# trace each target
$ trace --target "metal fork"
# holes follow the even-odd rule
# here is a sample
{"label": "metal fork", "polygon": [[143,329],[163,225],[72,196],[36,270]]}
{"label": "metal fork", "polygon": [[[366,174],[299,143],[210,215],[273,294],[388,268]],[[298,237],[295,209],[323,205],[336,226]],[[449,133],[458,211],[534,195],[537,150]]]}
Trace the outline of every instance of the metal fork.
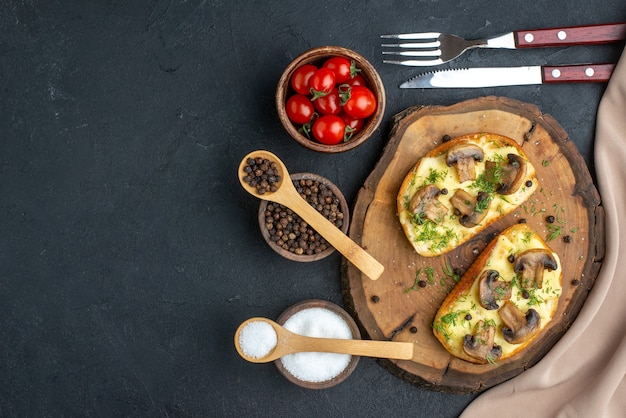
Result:
{"label": "metal fork", "polygon": [[391,51],[382,51],[383,55],[393,55],[417,58],[405,60],[383,60],[384,63],[396,64],[408,66],[433,66],[443,64],[456,58],[469,49],[478,48],[495,48],[516,49],[542,47],[600,44],[620,41],[626,39],[626,22],[609,24],[593,25],[519,31],[515,31],[484,39],[466,40],[456,35],[436,32],[410,33],[404,34],[382,35],[381,38],[413,41],[415,42],[385,43],[381,47],[396,49]]}

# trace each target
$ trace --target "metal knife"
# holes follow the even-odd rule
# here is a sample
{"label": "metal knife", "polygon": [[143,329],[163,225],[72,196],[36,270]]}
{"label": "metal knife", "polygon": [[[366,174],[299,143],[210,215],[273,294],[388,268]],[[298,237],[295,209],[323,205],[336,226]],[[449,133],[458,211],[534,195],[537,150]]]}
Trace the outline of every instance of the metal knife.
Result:
{"label": "metal knife", "polygon": [[614,63],[607,64],[585,64],[550,66],[493,67],[457,69],[450,69],[424,73],[410,79],[398,86],[403,89],[410,88],[477,88],[502,86],[547,84],[573,82],[604,82],[608,81],[615,67]]}

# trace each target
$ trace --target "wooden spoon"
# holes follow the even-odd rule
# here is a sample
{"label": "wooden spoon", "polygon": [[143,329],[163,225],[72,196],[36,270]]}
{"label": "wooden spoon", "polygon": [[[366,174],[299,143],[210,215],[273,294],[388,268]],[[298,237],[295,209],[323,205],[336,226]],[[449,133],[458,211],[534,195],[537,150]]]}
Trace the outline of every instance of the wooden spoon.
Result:
{"label": "wooden spoon", "polygon": [[[238,328],[234,337],[234,341],[236,349],[243,359],[255,363],[263,363],[272,361],[287,355],[302,352],[324,352],[381,358],[410,360],[414,358],[414,343],[405,342],[343,339],[319,338],[303,336],[291,332],[272,320],[266,318],[254,317],[243,322]],[[271,325],[276,333],[277,344],[268,354],[262,357],[256,357],[248,355],[241,346],[240,333],[248,324],[259,321],[265,322]]]}
{"label": "wooden spoon", "polygon": [[[384,266],[375,259],[347,236],[301,197],[290,180],[290,176],[286,167],[280,159],[269,151],[259,150],[250,153],[243,158],[238,169],[238,177],[243,188],[252,195],[264,200],[272,201],[288,207],[296,213],[303,219],[347,259],[372,280],[377,280],[384,271]],[[280,181],[276,185],[278,190],[259,195],[255,187],[249,185],[243,178],[247,175],[244,171],[248,159],[261,157],[277,163],[281,171]]]}

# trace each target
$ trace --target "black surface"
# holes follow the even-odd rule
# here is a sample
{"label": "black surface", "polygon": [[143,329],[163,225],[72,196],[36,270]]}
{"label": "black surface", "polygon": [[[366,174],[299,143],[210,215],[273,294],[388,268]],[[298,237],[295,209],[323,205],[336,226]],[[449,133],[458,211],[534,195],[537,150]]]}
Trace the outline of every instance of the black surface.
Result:
{"label": "black surface", "polygon": [[[2,1],[0,10],[0,416],[457,416],[474,397],[445,394],[412,386],[391,375],[371,359],[362,358],[356,372],[342,385],[323,391],[302,390],[283,379],[272,364],[253,365],[238,357],[232,342],[237,325],[251,316],[277,317],[288,306],[306,298],[322,298],[341,304],[339,254],[309,265],[279,258],[262,240],[255,217],[259,202],[242,190],[235,176],[240,157],[257,148],[270,149],[285,161],[291,172],[312,171],[336,182],[351,203],[385,146],[391,116],[409,106],[425,104],[447,105],[478,96],[499,95],[533,103],[560,122],[591,165],[596,107],[606,85],[573,85],[490,88],[477,90],[400,90],[395,86],[423,70],[381,64],[379,34],[411,31],[444,31],[468,37],[484,37],[516,29],[614,22],[626,19],[626,4],[620,0],[592,3],[582,0],[521,2],[467,1],[395,1],[261,2],[196,0],[146,1]],[[387,116],[377,135],[359,149],[338,155],[315,154],[291,141],[276,118],[273,93],[282,69],[303,50],[324,44],[348,47],[369,58],[379,70],[387,89]],[[622,45],[517,51],[474,50],[445,67],[550,64],[614,61],[620,56]]]}

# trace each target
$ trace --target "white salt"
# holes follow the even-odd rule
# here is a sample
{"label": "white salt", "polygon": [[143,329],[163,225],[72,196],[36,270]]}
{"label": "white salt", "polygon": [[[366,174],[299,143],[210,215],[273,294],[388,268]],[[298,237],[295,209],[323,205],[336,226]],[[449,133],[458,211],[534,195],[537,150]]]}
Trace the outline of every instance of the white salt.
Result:
{"label": "white salt", "polygon": [[[280,359],[286,370],[299,380],[310,382],[322,382],[327,381],[339,375],[348,365],[352,355],[331,353],[304,352],[285,356]],[[352,339],[352,332],[346,321],[336,313],[324,308],[310,308],[298,312],[292,316],[284,323],[284,327],[294,333],[306,336],[321,338]]]}
{"label": "white salt", "polygon": [[277,335],[274,329],[269,323],[262,321],[251,321],[240,331],[239,338],[239,344],[244,354],[253,358],[261,358],[269,354],[277,345]]}

